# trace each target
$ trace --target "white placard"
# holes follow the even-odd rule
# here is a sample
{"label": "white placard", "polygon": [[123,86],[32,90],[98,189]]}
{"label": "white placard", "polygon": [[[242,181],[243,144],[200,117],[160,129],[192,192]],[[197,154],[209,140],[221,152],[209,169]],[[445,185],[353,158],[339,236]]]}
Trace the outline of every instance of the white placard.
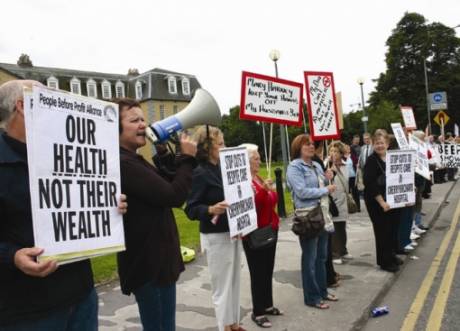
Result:
{"label": "white placard", "polygon": [[415,119],[412,107],[406,106],[401,106],[400,108],[405,126],[408,129],[415,129],[417,128]]}
{"label": "white placard", "polygon": [[[118,119],[118,106],[115,104],[64,92],[34,86],[31,95],[25,92],[25,107],[31,199],[35,246],[45,249],[39,260],[55,259],[60,263],[66,263],[89,257],[125,250],[122,216],[117,211],[120,195],[120,175]],[[28,102],[31,96],[32,102]]]}
{"label": "white placard", "polygon": [[413,135],[409,135],[409,143],[412,149],[416,150],[416,163],[415,172],[430,181],[430,174],[428,158],[428,149],[426,143],[425,143]]}
{"label": "white placard", "polygon": [[253,73],[243,72],[242,79],[241,109],[240,118],[245,119],[275,123],[301,126],[303,120],[302,116],[303,100],[302,96],[303,92],[303,85],[299,83]]}
{"label": "white placard", "polygon": [[386,201],[392,209],[403,207],[407,205],[415,203],[415,193],[414,172],[416,153],[414,150],[389,150],[386,155]]}
{"label": "white placard", "polygon": [[257,228],[257,218],[254,195],[254,191],[252,187],[252,180],[250,170],[248,153],[246,147],[237,147],[233,148],[227,148],[221,149],[219,153],[225,200],[229,205],[227,212],[228,221],[231,237],[239,235],[246,235]]}
{"label": "white placard", "polygon": [[458,144],[439,144],[438,147],[439,154],[441,159],[441,163],[443,167],[450,168],[455,168],[460,167],[460,145]]}
{"label": "white placard", "polygon": [[400,123],[391,123],[391,126],[396,139],[401,150],[409,149],[410,147],[405,135],[404,131]]}
{"label": "white placard", "polygon": [[305,71],[304,74],[309,116],[311,136],[315,140],[339,139],[340,136],[337,106],[335,98],[335,92],[334,81],[332,72],[323,72]]}

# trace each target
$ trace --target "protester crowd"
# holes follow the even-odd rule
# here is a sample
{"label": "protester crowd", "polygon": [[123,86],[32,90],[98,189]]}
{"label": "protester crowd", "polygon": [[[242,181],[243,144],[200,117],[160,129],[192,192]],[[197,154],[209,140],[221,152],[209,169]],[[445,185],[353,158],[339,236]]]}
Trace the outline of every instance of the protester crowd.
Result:
{"label": "protester crowd", "polygon": [[[263,230],[271,238],[270,243],[261,243],[252,234],[230,238],[218,151],[225,146],[223,133],[216,127],[204,126],[197,128],[193,137],[183,134],[178,141],[179,149],[175,155],[158,145],[153,165],[135,152],[145,144],[146,123],[139,103],[129,99],[117,100],[120,113],[119,119],[121,174],[122,199],[119,204],[119,212],[123,214],[127,250],[118,254],[118,268],[122,293],[135,296],[144,330],[175,330],[176,283],[184,267],[181,256],[178,232],[172,209],[184,205],[187,218],[199,221],[201,246],[206,254],[218,330],[243,330],[240,324],[240,285],[241,261],[243,250],[249,268],[253,309],[250,317],[257,326],[269,329],[272,325],[270,319],[284,314],[273,296],[272,283],[280,218],[275,211],[278,198],[273,181],[260,176],[261,159],[257,146],[249,143],[240,145],[248,150],[259,232]],[[426,136],[421,130],[409,133],[427,143],[430,168],[434,172],[433,182],[415,173],[416,204],[391,210],[385,195],[386,151],[399,148],[394,138],[382,128],[372,134],[364,133],[362,145],[360,135],[356,134],[348,146],[345,141],[313,142],[308,134],[300,134],[291,141],[291,159],[285,178],[295,207],[292,229],[298,236],[301,253],[301,274],[304,304],[317,309],[327,309],[339,299],[327,290],[332,287],[343,286],[343,281],[333,267],[353,258],[347,247],[347,223],[352,213],[361,212],[364,203],[374,230],[377,264],[383,271],[396,272],[404,261],[397,255],[410,253],[417,245],[416,240],[428,230],[423,220],[422,203],[431,195],[431,185],[455,179],[457,168],[442,168],[437,147],[439,143],[459,143],[459,138],[448,133],[445,137]],[[0,331],[27,330],[97,330],[97,295],[93,286],[91,267],[88,260],[58,266],[52,261],[38,262],[36,258],[43,250],[34,246],[32,228],[25,133],[23,87],[40,83],[29,81],[13,81],[0,86],[0,119],[5,125],[5,132],[0,135]]]}

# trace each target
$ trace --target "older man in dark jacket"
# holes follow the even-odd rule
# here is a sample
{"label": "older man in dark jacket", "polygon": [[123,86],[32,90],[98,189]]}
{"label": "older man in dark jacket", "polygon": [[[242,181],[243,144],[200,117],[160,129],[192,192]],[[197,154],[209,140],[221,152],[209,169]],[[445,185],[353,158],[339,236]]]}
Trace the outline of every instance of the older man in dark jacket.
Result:
{"label": "older man in dark jacket", "polygon": [[[34,246],[27,155],[26,136],[24,116],[23,88],[41,84],[34,81],[11,81],[0,86],[0,121],[6,123],[6,132],[0,134],[0,331],[31,330],[63,331],[68,330],[98,330],[97,314],[98,308],[97,295],[94,289],[92,273],[89,260],[82,261],[57,267],[56,261],[38,262],[36,257],[43,253],[43,249]],[[123,202],[119,208],[127,208]]]}

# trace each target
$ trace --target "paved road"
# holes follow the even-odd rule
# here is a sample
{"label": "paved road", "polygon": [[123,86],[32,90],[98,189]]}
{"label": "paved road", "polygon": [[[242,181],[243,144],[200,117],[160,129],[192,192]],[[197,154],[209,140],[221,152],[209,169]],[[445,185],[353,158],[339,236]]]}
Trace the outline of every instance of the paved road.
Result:
{"label": "paved road", "polygon": [[460,266],[458,262],[460,251],[460,205],[459,201],[460,193],[460,182],[454,188],[449,197],[449,203],[442,210],[439,217],[435,221],[428,235],[423,240],[417,250],[416,254],[420,259],[409,261],[387,294],[379,301],[379,305],[388,305],[390,309],[389,315],[369,320],[363,329],[367,331],[400,330],[406,331],[423,330],[435,331],[440,330],[460,330],[460,276]]}
{"label": "paved road", "polygon": [[[332,292],[340,298],[339,302],[333,303],[329,311],[322,311],[303,305],[300,271],[300,250],[298,239],[290,230],[290,221],[286,220],[282,223],[279,235],[273,283],[275,305],[285,312],[285,316],[272,318],[273,331],[292,331],[321,330],[336,331],[362,329],[369,316],[369,311],[390,288],[398,276],[382,271],[375,266],[375,251],[372,227],[366,211],[352,215],[347,225],[348,237],[348,249],[355,259],[348,263],[336,267],[337,271],[342,274],[344,279],[342,285]],[[186,270],[181,276],[177,289],[177,331],[207,331],[216,330],[209,278],[204,256],[198,254],[197,260],[187,265]],[[137,307],[132,297],[121,295],[117,281],[99,288],[100,306],[99,318],[101,331],[141,330]],[[251,305],[249,274],[245,260],[243,256],[241,279],[241,317],[244,329],[261,331],[250,319]],[[425,220],[432,220],[436,216],[452,187],[452,183],[433,186],[433,198],[424,202],[424,209],[427,214]],[[429,265],[424,266],[420,260],[409,262],[407,268],[399,273],[400,279],[409,273],[413,280],[408,282],[416,293]],[[395,315],[392,310],[390,319],[386,318],[378,320],[381,330],[397,330],[389,322]],[[424,241],[430,242],[432,236],[435,243],[439,241],[443,230],[433,229]],[[407,288],[399,293],[399,297],[408,297]],[[420,255],[431,261],[433,257],[426,252]],[[410,266],[420,266],[419,270],[411,271]],[[460,194],[457,188],[455,194],[457,202]],[[441,221],[435,226],[446,226]]]}

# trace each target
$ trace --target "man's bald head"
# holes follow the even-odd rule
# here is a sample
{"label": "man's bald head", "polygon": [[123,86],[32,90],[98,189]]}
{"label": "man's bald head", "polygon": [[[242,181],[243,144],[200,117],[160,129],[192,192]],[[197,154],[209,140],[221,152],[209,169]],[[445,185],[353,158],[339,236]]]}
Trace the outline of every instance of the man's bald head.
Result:
{"label": "man's bald head", "polygon": [[9,121],[14,113],[17,109],[17,101],[23,101],[23,91],[24,87],[40,86],[44,86],[40,82],[32,80],[13,80],[5,83],[0,86],[0,127],[6,127]]}

